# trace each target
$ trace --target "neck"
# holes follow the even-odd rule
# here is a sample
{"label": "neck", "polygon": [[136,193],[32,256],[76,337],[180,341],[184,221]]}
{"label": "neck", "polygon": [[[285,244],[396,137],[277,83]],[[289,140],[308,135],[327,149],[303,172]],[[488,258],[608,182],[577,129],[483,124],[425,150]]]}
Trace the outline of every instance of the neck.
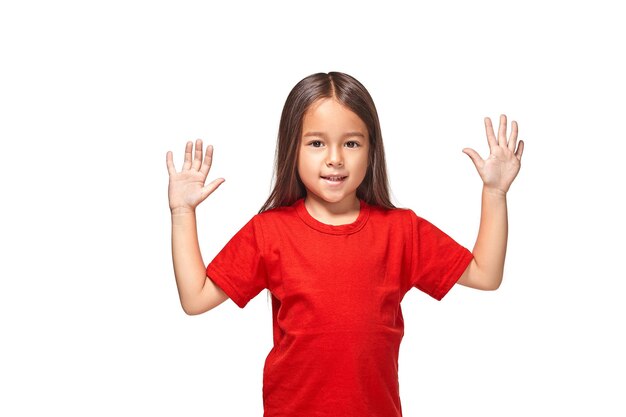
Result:
{"label": "neck", "polygon": [[358,218],[360,210],[360,202],[355,193],[353,198],[347,198],[339,202],[331,203],[325,201],[310,193],[308,193],[304,201],[305,206],[310,215],[317,220],[323,223],[333,225],[339,225],[352,223]]}

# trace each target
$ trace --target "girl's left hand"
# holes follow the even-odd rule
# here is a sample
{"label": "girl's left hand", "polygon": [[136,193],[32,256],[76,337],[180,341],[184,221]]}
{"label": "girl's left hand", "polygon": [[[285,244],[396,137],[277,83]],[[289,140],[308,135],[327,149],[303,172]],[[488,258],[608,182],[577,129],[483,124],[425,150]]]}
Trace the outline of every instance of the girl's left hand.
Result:
{"label": "girl's left hand", "polygon": [[500,115],[500,122],[498,132],[498,137],[496,138],[490,118],[485,118],[485,126],[487,138],[490,149],[490,156],[484,161],[476,151],[470,148],[463,149],[463,152],[471,158],[483,182],[485,188],[495,191],[506,193],[519,171],[524,146],[524,142],[521,139],[517,144],[518,127],[516,121],[512,121],[511,126],[511,132],[508,141],[506,137],[507,123],[506,115]]}

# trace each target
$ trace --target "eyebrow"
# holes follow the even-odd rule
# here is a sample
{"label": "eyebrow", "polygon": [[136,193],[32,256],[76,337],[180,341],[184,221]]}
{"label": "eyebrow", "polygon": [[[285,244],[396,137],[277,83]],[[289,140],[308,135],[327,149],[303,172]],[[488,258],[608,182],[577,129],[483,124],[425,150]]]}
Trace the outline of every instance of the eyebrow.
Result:
{"label": "eyebrow", "polygon": [[[356,136],[358,137],[365,138],[365,136],[363,133],[356,131],[352,132],[348,132],[342,135],[343,138],[348,137],[352,137]],[[308,137],[312,136],[317,137],[321,137],[325,138],[326,134],[322,132],[317,132],[313,131],[315,132],[308,132],[304,134],[303,133],[303,137]]]}

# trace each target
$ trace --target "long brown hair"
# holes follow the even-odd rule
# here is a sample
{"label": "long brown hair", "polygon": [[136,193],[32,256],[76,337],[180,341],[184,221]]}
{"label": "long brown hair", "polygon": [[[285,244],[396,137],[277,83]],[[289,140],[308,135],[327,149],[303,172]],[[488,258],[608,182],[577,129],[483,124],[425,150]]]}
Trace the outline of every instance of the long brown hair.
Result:
{"label": "long brown hair", "polygon": [[297,172],[297,159],[304,114],[315,101],[324,98],[334,98],[361,118],[368,130],[370,144],[368,160],[368,168],[364,179],[357,189],[357,197],[369,204],[389,208],[395,208],[390,199],[388,182],[382,137],[378,115],[372,98],[364,86],[352,76],[339,72],[312,74],[296,84],[289,94],[284,105],[280,121],[275,157],[274,186],[267,200],[258,213],[275,208],[292,205],[298,199],[306,196],[306,190]]}

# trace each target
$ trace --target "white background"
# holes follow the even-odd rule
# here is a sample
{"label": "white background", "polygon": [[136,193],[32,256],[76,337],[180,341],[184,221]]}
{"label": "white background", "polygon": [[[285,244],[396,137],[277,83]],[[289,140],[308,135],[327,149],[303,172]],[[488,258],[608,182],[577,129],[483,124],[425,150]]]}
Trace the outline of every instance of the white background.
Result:
{"label": "white background", "polygon": [[0,171],[2,201],[0,205],[0,332],[0,415],[113,415],[262,416],[262,366],[272,344],[271,308],[264,290],[242,310],[229,300],[204,316],[186,316],[180,307],[171,264],[165,152],[172,149],[179,169],[185,142],[199,137],[215,146],[215,162],[209,178],[224,177],[227,181],[197,210],[201,243],[205,264],[260,207],[269,193],[278,121],[286,95],[298,80],[314,72],[343,71],[355,76],[369,89],[379,109],[394,199],[398,206],[409,207],[472,249],[479,225],[481,182],[469,158],[460,151],[469,146],[487,156],[483,117],[505,113],[518,122],[526,146],[520,173],[509,194],[510,234],[504,285],[494,293],[456,287],[439,303],[413,289],[402,302],[406,327],[400,354],[400,386],[404,416],[625,415],[624,316],[624,195],[625,107],[624,14],[608,2],[430,2],[426,4],[320,1],[311,2],[234,2],[219,6],[196,2],[3,2],[0,8]]}

